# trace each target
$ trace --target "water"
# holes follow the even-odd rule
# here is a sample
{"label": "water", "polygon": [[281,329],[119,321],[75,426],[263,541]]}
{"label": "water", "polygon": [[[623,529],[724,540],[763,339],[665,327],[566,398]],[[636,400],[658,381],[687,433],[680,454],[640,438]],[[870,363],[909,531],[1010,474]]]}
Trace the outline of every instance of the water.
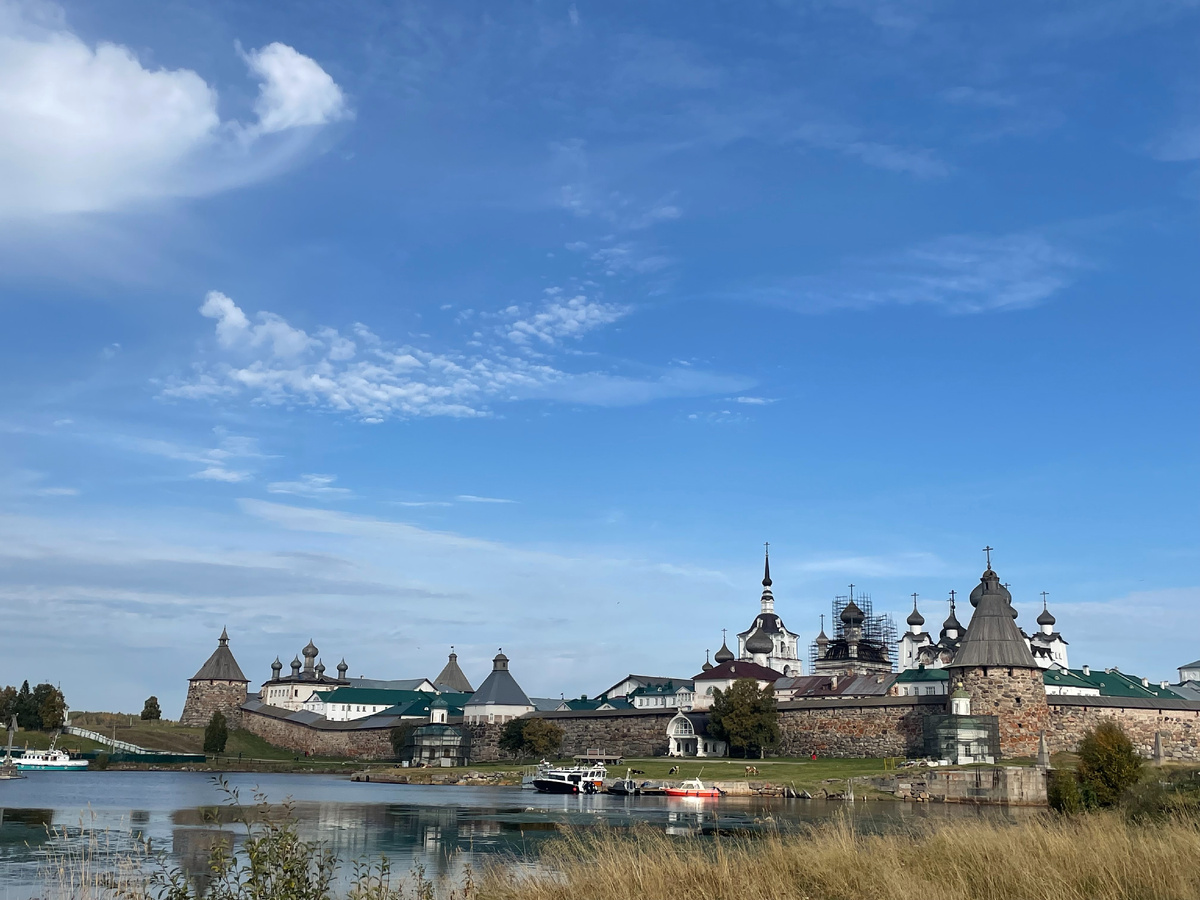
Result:
{"label": "water", "polygon": [[[880,801],[852,804],[750,797],[714,801],[601,795],[559,796],[503,787],[395,785],[351,782],[345,776],[261,774],[229,774],[228,780],[249,804],[257,787],[275,804],[291,799],[303,836],[330,846],[348,871],[350,860],[387,856],[400,873],[422,864],[430,875],[455,876],[463,863],[479,864],[498,855],[516,865],[532,863],[540,845],[565,825],[627,827],[641,821],[672,834],[695,835],[791,826],[847,812],[848,805],[861,827],[884,830],[918,820],[984,816],[1017,819],[1029,811]],[[138,832],[173,862],[199,873],[205,869],[208,850],[217,836],[241,837],[239,825],[214,825],[206,812],[227,799],[208,774],[176,772],[84,772],[32,772],[23,780],[0,781],[0,900],[25,900],[34,894],[50,828],[107,830],[118,835]]]}

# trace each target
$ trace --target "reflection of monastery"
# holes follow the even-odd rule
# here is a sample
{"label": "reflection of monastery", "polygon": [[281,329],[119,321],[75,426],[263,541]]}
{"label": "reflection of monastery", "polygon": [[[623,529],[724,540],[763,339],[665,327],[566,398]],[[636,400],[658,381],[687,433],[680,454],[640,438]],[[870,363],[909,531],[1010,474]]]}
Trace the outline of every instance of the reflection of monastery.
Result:
{"label": "reflection of monastery", "polygon": [[969,596],[969,622],[960,622],[956,591],[948,595],[946,616],[937,632],[928,631],[915,593],[905,632],[898,637],[890,616],[875,612],[870,595],[853,588],[833,600],[827,635],[824,620],[802,663],[799,634],[789,630],[776,609],[768,558],[765,563],[758,613],[730,650],[726,639],[694,676],[629,674],[596,696],[567,700],[530,698],[518,684],[502,651],[495,656],[491,671],[476,690],[459,666],[454,651],[437,677],[385,680],[351,677],[344,658],[329,676],[312,641],[293,659],[287,676],[278,657],[261,689],[252,694],[222,632],[217,649],[191,680],[181,722],[201,726],[216,710],[271,742],[316,755],[392,758],[392,732],[403,729],[403,762],[448,765],[498,758],[498,736],[508,722],[520,717],[543,717],[563,728],[563,755],[600,749],[620,755],[724,756],[729,747],[710,726],[713,700],[742,678],[772,689],[780,712],[782,755],[925,756],[970,762],[1073,748],[1082,732],[1103,718],[1117,718],[1145,753],[1200,760],[1200,661],[1181,668],[1179,684],[1156,683],[1111,669],[1069,668],[1067,646],[1043,593],[1035,630],[1023,630],[1009,589],[992,569],[989,555],[987,568]]}

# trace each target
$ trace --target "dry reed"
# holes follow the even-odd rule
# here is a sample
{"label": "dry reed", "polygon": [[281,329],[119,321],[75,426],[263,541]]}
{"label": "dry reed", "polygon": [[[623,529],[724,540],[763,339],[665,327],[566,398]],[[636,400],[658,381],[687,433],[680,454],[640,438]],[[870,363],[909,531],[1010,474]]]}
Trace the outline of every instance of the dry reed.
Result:
{"label": "dry reed", "polygon": [[488,900],[818,900],[1186,900],[1200,897],[1200,829],[1181,818],[1152,828],[1128,823],[1115,813],[1069,819],[1042,816],[1018,825],[967,821],[904,834],[860,834],[844,820],[797,833],[709,841],[679,840],[643,827],[627,834],[574,832],[547,848],[540,874],[492,866],[479,884],[479,897]]}

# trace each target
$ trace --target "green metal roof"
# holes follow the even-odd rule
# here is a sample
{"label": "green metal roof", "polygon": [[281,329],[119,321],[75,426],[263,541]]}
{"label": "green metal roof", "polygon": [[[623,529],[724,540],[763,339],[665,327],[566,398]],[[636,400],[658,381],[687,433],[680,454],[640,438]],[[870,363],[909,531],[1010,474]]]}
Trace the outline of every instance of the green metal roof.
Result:
{"label": "green metal roof", "polygon": [[946,669],[928,668],[921,666],[915,669],[907,669],[899,673],[895,683],[930,682],[939,682],[948,681],[950,675]]}
{"label": "green metal roof", "polygon": [[1063,687],[1085,688],[1098,689],[1098,686],[1078,676],[1072,671],[1066,671],[1051,668],[1043,671],[1043,679],[1045,684]]}
{"label": "green metal roof", "polygon": [[1091,686],[1099,688],[1101,696],[1131,698],[1181,699],[1180,695],[1169,689],[1162,688],[1157,684],[1143,685],[1140,679],[1129,676],[1114,668],[1110,670],[1092,670],[1087,675],[1081,670],[1069,670],[1070,674]]}

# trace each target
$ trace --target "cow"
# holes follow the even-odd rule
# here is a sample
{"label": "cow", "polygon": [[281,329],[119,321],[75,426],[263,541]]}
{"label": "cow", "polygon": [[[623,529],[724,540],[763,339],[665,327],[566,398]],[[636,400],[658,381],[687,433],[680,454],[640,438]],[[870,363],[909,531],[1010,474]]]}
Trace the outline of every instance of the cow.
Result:
{"label": "cow", "polygon": [[758,775],[759,771],[757,767],[752,765],[746,765],[745,768],[745,774],[750,775]]}
{"label": "cow", "polygon": [[631,774],[636,775],[641,775],[645,774],[644,770],[635,769],[631,769]]}
{"label": "cow", "polygon": [[668,772],[668,775],[673,775],[678,773],[679,768],[677,765],[671,767]]}

